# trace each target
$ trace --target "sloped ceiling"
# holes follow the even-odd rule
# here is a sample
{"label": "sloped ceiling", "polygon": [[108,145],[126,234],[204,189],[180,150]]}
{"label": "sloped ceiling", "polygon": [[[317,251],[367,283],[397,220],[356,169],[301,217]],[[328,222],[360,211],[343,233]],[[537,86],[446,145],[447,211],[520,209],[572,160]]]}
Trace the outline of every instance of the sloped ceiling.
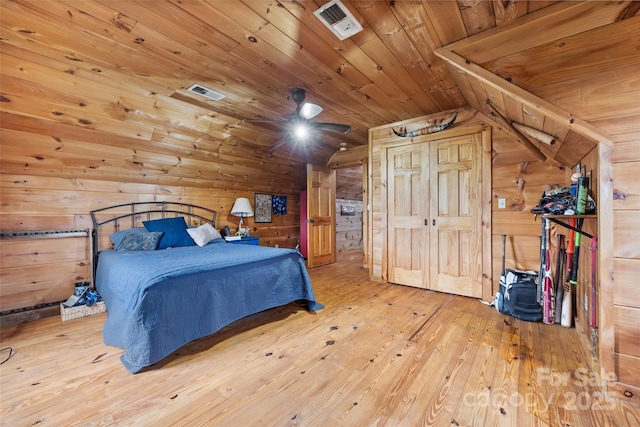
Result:
{"label": "sloped ceiling", "polygon": [[[640,4],[629,4],[610,2],[588,3],[568,2],[551,6],[513,23],[490,30],[437,50],[436,54],[446,62],[468,105],[483,113],[498,125],[505,126],[508,132],[527,145],[528,154],[539,160],[550,159],[567,166],[573,166],[599,142],[609,142],[612,137],[598,125],[605,120],[617,121],[626,116],[638,116],[638,90],[630,88],[638,81],[637,73],[640,65],[640,54],[636,48],[640,43],[640,18],[637,14]],[[551,146],[519,134],[509,126],[513,122],[527,125],[555,137],[556,142]],[[523,34],[531,36],[523,39]]]}
{"label": "sloped ceiling", "polygon": [[[637,92],[636,79],[626,91],[606,87],[606,81],[585,100],[580,88],[580,73],[596,76],[600,68],[614,66],[623,80],[637,64],[638,50],[619,44],[626,36],[637,46],[638,2],[475,1],[343,1],[365,29],[348,40],[340,41],[312,14],[325,1],[223,0],[137,0],[2,0],[0,18],[0,118],[2,134],[2,170],[7,173],[51,174],[143,182],[265,190],[275,186],[290,192],[304,184],[304,163],[326,164],[344,141],[351,148],[366,145],[368,128],[469,105],[496,121],[482,102],[489,98],[506,117],[554,134],[561,143],[539,149],[560,163],[571,164],[600,137],[600,129],[613,133],[620,125],[608,115],[626,107],[626,120],[636,120],[637,108],[628,98]],[[345,135],[326,132],[316,135],[305,145],[288,144],[278,125],[246,122],[242,119],[286,119],[296,106],[288,97],[295,86],[307,89],[307,99],[325,108],[316,120],[351,124],[352,131]],[[526,161],[533,158],[529,151],[496,144],[495,161]],[[185,91],[195,82],[227,95],[216,103]],[[602,102],[602,91],[622,96],[622,105]],[[603,38],[598,51],[584,44],[584,36]]]}

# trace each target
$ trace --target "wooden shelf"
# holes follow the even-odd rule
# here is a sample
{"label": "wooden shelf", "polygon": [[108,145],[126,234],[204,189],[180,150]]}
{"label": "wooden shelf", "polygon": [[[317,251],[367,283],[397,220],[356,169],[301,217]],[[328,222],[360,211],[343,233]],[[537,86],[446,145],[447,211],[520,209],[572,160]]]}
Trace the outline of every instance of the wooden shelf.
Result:
{"label": "wooden shelf", "polygon": [[554,223],[579,233],[584,236],[593,239],[594,236],[561,221],[559,219],[597,219],[597,214],[571,215],[560,215],[544,214],[540,215],[536,214],[536,217],[540,216],[543,218],[548,219]]}
{"label": "wooden shelf", "polygon": [[565,218],[569,219],[574,218],[578,219],[579,218],[597,218],[597,214],[572,215],[559,215],[545,214],[541,214],[543,215],[538,215],[545,218]]}

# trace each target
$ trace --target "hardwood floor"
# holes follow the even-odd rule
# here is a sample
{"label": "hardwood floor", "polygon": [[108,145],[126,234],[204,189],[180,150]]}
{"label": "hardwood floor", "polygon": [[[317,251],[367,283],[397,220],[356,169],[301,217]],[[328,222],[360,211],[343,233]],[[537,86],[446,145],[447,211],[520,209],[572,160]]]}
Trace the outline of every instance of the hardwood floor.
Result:
{"label": "hardwood floor", "polygon": [[9,426],[136,426],[140,425],[275,426],[422,426],[623,426],[640,425],[640,408],[605,397],[585,366],[575,331],[539,323],[520,322],[472,299],[399,286],[369,282],[358,253],[348,253],[335,264],[310,271],[318,300],[327,308],[311,314],[293,304],[248,317],[211,336],[190,343],[160,363],[136,375],[129,374],[118,360],[122,350],[104,345],[101,331],[106,314],[64,322],[54,318],[1,329],[1,348],[11,347],[14,355],[0,367],[1,424]]}

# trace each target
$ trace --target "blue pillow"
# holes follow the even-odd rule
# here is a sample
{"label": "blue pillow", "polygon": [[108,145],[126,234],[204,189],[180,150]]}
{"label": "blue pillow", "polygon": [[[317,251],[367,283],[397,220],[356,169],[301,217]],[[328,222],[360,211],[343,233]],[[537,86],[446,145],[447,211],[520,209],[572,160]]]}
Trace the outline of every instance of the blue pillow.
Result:
{"label": "blue pillow", "polygon": [[127,235],[133,233],[139,234],[142,233],[147,233],[147,230],[144,228],[132,228],[130,229],[122,230],[117,232],[110,235],[110,239],[115,247],[113,248],[118,248],[121,243],[126,236]]}
{"label": "blue pillow", "polygon": [[143,221],[143,224],[148,231],[153,232],[162,232],[164,233],[160,240],[157,249],[163,249],[171,247],[193,246],[196,244],[187,232],[187,226],[183,217],[178,217],[174,218],[169,218],[147,221]]}
{"label": "blue pillow", "polygon": [[128,233],[116,249],[119,251],[151,251],[155,250],[163,234],[162,232],[147,232],[143,233]]}

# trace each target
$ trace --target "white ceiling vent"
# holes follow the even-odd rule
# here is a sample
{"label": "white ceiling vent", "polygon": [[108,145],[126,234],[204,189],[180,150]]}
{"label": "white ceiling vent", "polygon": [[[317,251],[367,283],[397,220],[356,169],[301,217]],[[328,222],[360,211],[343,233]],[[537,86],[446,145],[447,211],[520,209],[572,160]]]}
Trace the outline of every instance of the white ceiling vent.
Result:
{"label": "white ceiling vent", "polygon": [[363,30],[362,26],[340,0],[333,0],[313,12],[315,16],[337,36],[340,40],[344,40],[349,37]]}
{"label": "white ceiling vent", "polygon": [[221,93],[196,83],[187,89],[189,91],[206,97],[215,101],[218,101],[226,97]]}

